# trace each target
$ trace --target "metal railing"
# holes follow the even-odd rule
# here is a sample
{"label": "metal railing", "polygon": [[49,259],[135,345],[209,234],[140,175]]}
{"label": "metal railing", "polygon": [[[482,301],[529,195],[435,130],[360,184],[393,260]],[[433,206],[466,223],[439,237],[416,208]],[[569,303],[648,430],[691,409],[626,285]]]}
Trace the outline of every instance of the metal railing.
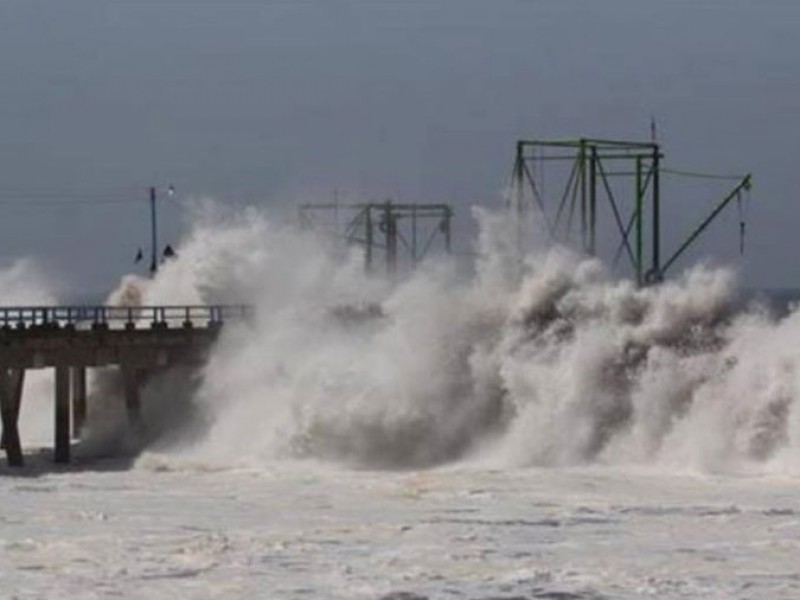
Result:
{"label": "metal railing", "polygon": [[253,308],[247,305],[176,305],[121,307],[115,306],[75,306],[26,306],[0,307],[0,327],[4,329],[53,328],[68,328],[111,329],[115,325],[125,329],[135,329],[141,325],[147,325],[153,328],[166,328],[178,326],[186,328],[199,327],[219,327],[227,320],[242,320],[252,316]]}

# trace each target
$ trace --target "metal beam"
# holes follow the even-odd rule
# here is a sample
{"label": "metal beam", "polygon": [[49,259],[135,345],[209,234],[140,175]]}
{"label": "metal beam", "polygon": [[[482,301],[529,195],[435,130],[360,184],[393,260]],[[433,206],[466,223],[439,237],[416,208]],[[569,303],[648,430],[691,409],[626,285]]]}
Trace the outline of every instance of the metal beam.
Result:
{"label": "metal beam", "polygon": [[660,155],[657,144],[653,149],[652,162],[653,181],[652,196],[652,247],[650,281],[660,281],[663,276],[660,261]]}
{"label": "metal beam", "polygon": [[667,271],[672,264],[686,251],[697,238],[714,220],[725,208],[730,202],[736,198],[740,192],[750,189],[751,185],[751,175],[747,174],[743,179],[714,209],[704,221],[695,229],[666,262],[661,271],[662,274]]}

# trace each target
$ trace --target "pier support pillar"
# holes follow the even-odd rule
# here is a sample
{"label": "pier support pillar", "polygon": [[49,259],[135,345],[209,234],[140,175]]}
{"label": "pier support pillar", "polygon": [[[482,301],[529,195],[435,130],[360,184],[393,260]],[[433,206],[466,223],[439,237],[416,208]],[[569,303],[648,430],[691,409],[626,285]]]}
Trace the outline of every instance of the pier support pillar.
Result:
{"label": "pier support pillar", "polygon": [[141,406],[140,390],[141,384],[141,372],[133,367],[123,366],[122,370],[126,407],[129,425],[135,432],[140,432],[142,427]]}
{"label": "pier support pillar", "polygon": [[70,367],[62,366],[55,367],[55,450],[54,459],[57,464],[65,464],[70,462],[70,416]]}
{"label": "pier support pillar", "polygon": [[[8,379],[3,385],[8,387],[10,395],[10,411],[15,423],[17,423],[21,405],[21,398],[24,381],[25,369],[8,369]],[[4,429],[0,438],[0,449],[6,449],[6,434]]]}
{"label": "pier support pillar", "polygon": [[9,466],[18,467],[23,466],[24,462],[18,428],[18,424],[25,369],[14,369],[0,368],[0,413],[2,420],[2,440],[0,440],[0,447],[5,449]]}
{"label": "pier support pillar", "polygon": [[86,367],[72,367],[71,372],[72,414],[72,434],[74,439],[80,439],[87,415],[87,400],[86,371]]}

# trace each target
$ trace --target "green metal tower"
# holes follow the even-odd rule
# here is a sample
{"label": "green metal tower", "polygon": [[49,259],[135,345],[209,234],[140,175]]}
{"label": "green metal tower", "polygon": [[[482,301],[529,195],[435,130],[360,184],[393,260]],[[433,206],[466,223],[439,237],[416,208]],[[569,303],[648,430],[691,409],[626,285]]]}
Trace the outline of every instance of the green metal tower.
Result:
{"label": "green metal tower", "polygon": [[[598,232],[598,215],[602,205],[606,205],[610,211],[618,241],[614,262],[615,266],[622,255],[626,256],[640,285],[661,281],[666,272],[728,205],[751,187],[751,175],[736,177],[737,184],[666,260],[662,261],[661,209],[661,173],[701,177],[706,175],[664,169],[662,165],[663,154],[658,143],[581,138],[572,140],[521,140],[517,142],[510,201],[517,218],[517,246],[521,256],[524,235],[522,224],[529,209],[538,210],[550,239],[560,242],[570,241],[578,228],[580,248],[589,255],[597,254]],[[549,165],[559,165],[566,175],[556,182],[556,202],[548,200],[543,190]],[[612,185],[612,179],[622,179],[622,184]]]}

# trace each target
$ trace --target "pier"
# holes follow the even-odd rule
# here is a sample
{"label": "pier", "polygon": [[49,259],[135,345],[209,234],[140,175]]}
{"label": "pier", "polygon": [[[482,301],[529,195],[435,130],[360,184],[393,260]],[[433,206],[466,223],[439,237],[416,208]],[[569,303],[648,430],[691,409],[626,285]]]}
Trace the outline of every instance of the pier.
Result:
{"label": "pier", "polygon": [[0,411],[2,418],[2,439],[0,445],[5,451],[9,466],[23,466],[24,460],[19,425],[26,371],[30,369],[53,368],[55,373],[54,398],[54,459],[56,463],[70,463],[71,440],[80,438],[88,414],[86,381],[88,368],[115,367],[120,368],[124,391],[124,399],[129,421],[134,427],[140,423],[140,391],[142,383],[151,372],[180,365],[201,365],[208,350],[226,321],[246,319],[251,313],[251,307],[239,305],[218,305],[214,306],[148,306],[140,307],[74,306],[0,307]]}

